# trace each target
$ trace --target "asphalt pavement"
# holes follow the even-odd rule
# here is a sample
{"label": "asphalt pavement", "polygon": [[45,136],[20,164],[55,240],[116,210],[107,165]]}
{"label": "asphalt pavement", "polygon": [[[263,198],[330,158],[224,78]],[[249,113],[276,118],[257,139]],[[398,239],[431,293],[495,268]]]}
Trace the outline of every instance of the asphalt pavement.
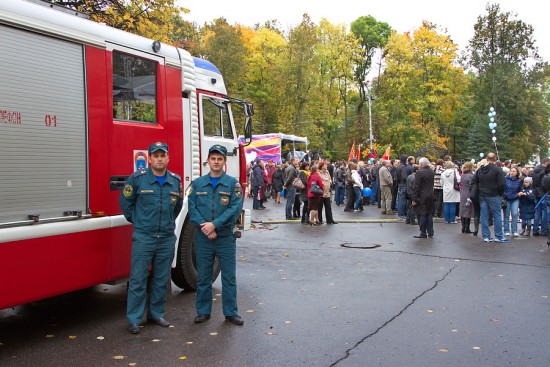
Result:
{"label": "asphalt pavement", "polygon": [[[369,206],[361,213],[343,212],[343,207],[332,208],[338,224],[313,227],[284,219],[284,202],[277,204],[270,200],[265,211],[252,211],[253,227],[238,240],[237,259],[238,299],[240,312],[245,324],[239,327],[225,322],[221,310],[221,279],[214,283],[214,307],[211,319],[202,325],[194,324],[194,295],[171,285],[165,317],[174,325],[168,329],[146,324],[139,335],[130,335],[126,330],[125,308],[126,284],[100,286],[47,300],[0,311],[0,366],[243,366],[542,366],[550,366],[549,328],[550,324],[550,252],[543,237],[514,238],[507,244],[483,244],[482,238],[460,233],[460,224],[436,223],[434,239],[414,239],[419,227],[405,224],[394,216],[382,216],[377,207]],[[244,206],[252,206],[248,198]]]}

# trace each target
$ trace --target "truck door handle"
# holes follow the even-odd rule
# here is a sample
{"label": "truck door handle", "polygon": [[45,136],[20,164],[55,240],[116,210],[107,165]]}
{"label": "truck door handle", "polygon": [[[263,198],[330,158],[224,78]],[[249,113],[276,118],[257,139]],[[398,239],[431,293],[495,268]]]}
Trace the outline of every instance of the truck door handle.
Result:
{"label": "truck door handle", "polygon": [[110,190],[113,191],[122,190],[126,182],[128,176],[111,176],[110,179]]}

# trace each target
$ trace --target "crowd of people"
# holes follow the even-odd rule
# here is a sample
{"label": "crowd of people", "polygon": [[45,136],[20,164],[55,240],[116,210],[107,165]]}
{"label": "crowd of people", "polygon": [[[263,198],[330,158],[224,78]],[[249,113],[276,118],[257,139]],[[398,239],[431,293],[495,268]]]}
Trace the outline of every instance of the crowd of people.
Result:
{"label": "crowd of people", "polygon": [[478,162],[466,162],[459,165],[449,156],[432,161],[424,157],[418,159],[403,154],[397,159],[387,159],[363,161],[354,160],[333,162],[329,159],[299,162],[296,157],[283,164],[275,164],[272,160],[265,164],[260,160],[249,163],[249,197],[253,198],[253,210],[263,210],[265,201],[270,199],[279,204],[284,196],[285,202],[285,216],[287,220],[301,219],[302,223],[316,226],[324,223],[323,216],[324,211],[327,224],[337,224],[332,213],[332,202],[346,212],[361,213],[366,205],[376,205],[383,216],[396,215],[407,224],[420,226],[420,234],[415,238],[430,238],[434,236],[433,217],[440,218],[447,224],[461,224],[461,232],[478,236],[480,224],[483,242],[509,242],[509,237],[530,236],[545,236],[550,239],[547,221],[550,217],[547,213],[550,199],[546,200],[546,192],[550,192],[550,159],[546,158],[536,167],[525,165],[521,166],[510,160],[500,162],[494,153],[489,153],[486,158]]}

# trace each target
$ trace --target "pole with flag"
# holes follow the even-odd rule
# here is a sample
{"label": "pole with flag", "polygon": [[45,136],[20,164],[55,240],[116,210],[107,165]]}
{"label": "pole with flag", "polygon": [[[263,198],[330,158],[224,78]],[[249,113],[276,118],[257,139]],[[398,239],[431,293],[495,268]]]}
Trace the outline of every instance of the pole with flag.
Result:
{"label": "pole with flag", "polygon": [[361,154],[360,152],[361,148],[361,144],[359,144],[357,149],[356,152],[356,160],[359,161],[361,160]]}
{"label": "pole with flag", "polygon": [[390,143],[388,147],[384,153],[382,157],[382,159],[387,160],[389,160],[391,149],[392,144]]}
{"label": "pole with flag", "polygon": [[353,141],[353,145],[352,146],[348,157],[348,161],[350,161],[355,158],[355,141]]}

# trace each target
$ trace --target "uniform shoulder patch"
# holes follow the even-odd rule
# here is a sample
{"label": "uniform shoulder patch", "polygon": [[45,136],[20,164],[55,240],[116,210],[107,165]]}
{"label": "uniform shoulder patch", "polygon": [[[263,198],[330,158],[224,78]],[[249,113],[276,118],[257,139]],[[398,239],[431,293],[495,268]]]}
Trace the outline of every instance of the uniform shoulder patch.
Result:
{"label": "uniform shoulder patch", "polygon": [[242,196],[242,188],[239,182],[236,182],[234,186],[234,188],[235,196],[239,198]]}
{"label": "uniform shoulder patch", "polygon": [[127,184],[126,184],[123,189],[123,194],[125,197],[129,197],[131,196],[133,191],[133,187],[131,185]]}

